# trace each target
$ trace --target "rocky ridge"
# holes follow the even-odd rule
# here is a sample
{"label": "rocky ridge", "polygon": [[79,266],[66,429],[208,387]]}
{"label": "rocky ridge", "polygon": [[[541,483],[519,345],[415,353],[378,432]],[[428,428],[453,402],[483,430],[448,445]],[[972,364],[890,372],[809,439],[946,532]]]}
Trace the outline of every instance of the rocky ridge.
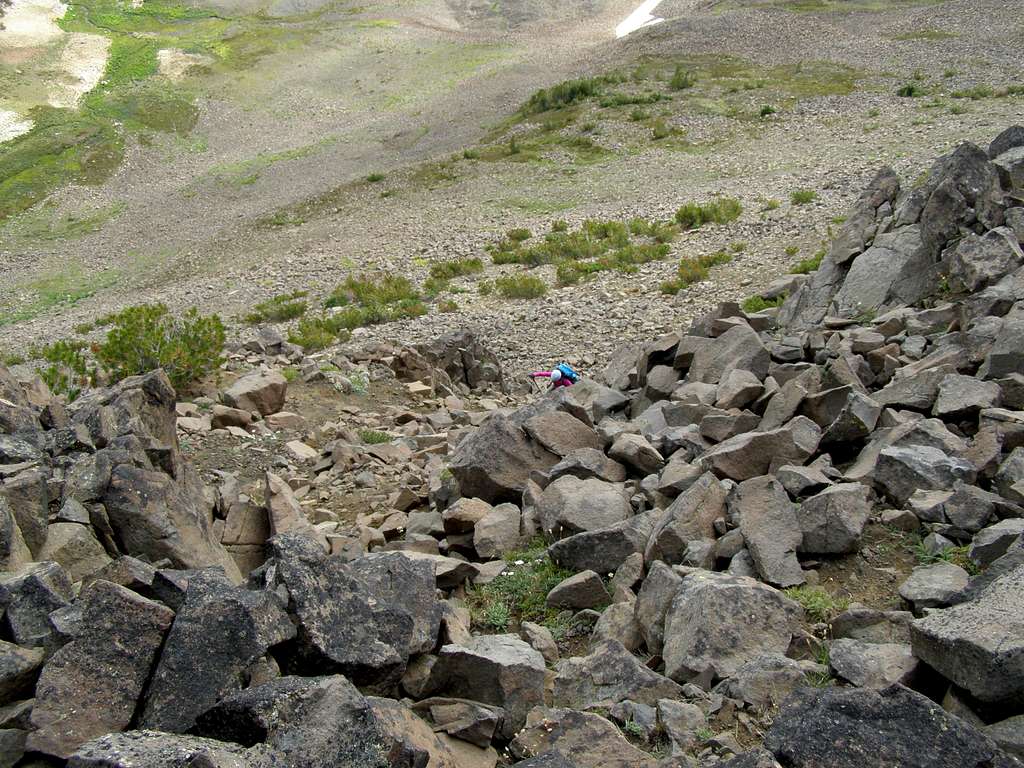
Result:
{"label": "rocky ridge", "polygon": [[[0,752],[6,765],[133,766],[632,766],[1014,766],[1024,751],[1024,383],[1024,129],[1015,126],[983,149],[966,143],[936,162],[920,185],[907,189],[892,171],[881,170],[846,218],[818,272],[792,281],[783,307],[751,315],[730,303],[683,329],[617,355],[601,378],[521,403],[507,395],[499,362],[466,333],[419,347],[354,346],[340,351],[329,371],[267,332],[235,354],[268,363],[225,388],[218,403],[180,404],[162,371],[135,377],[64,405],[32,377],[0,368],[0,605],[3,609]],[[527,620],[503,634],[485,634],[466,606],[476,590],[532,564],[502,558],[542,535],[548,560],[568,574],[545,598],[569,619],[576,645]],[[396,378],[421,407],[391,409],[382,441],[341,424],[307,430],[300,415],[283,412],[289,381],[276,370],[285,361],[340,393]],[[250,487],[229,473],[207,488],[182,452],[180,437],[202,440],[218,432],[243,445],[256,433],[283,433],[285,459]],[[890,591],[820,620],[800,590],[826,584],[839,567],[882,575]],[[924,563],[905,574],[886,562],[872,535],[902,530],[920,534]],[[355,515],[335,513],[318,503],[369,481],[387,490]]]}

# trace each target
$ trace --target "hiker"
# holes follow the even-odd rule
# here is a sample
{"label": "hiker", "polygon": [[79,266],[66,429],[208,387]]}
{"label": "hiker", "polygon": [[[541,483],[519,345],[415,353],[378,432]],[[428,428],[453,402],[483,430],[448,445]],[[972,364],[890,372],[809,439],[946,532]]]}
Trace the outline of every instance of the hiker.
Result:
{"label": "hiker", "polygon": [[528,377],[534,380],[541,378],[546,378],[550,380],[552,390],[561,387],[566,387],[571,386],[579,381],[580,376],[572,367],[565,363],[561,363],[549,371],[539,371],[528,374]]}

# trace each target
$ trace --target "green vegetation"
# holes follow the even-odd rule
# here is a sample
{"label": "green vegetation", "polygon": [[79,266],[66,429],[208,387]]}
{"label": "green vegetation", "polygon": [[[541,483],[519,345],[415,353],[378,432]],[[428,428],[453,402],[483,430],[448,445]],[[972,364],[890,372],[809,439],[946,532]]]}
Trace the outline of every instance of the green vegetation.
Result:
{"label": "green vegetation", "polygon": [[193,308],[180,317],[171,316],[163,303],[130,307],[112,317],[105,341],[94,347],[95,356],[109,378],[115,381],[162,367],[175,387],[180,390],[214,372],[223,360],[221,355],[226,332],[218,315],[201,316]]}
{"label": "green vegetation", "polygon": [[669,83],[669,87],[673,90],[677,91],[689,89],[696,85],[697,79],[693,72],[686,68],[681,64],[677,64]]}
{"label": "green vegetation", "polygon": [[797,189],[792,192],[790,196],[790,201],[792,205],[797,206],[811,203],[818,199],[818,195],[816,191],[809,189]]}
{"label": "green vegetation", "polygon": [[533,94],[520,111],[525,115],[538,114],[573,105],[581,101],[602,94],[604,85],[622,82],[619,77],[611,75],[597,77],[578,79],[566,81],[546,89],[542,89]]}
{"label": "green vegetation", "polygon": [[403,301],[416,301],[419,297],[411,282],[406,277],[390,275],[364,275],[362,276],[350,276],[328,296],[324,303],[325,308],[343,307],[353,304],[366,306],[391,304]]}
{"label": "green vegetation", "polygon": [[453,300],[449,299],[441,302],[438,305],[438,311],[441,313],[451,313],[459,311],[459,305]]}
{"label": "green vegetation", "polygon": [[767,309],[781,306],[784,302],[786,297],[784,295],[771,299],[766,299],[760,296],[756,295],[748,298],[741,303],[741,308],[748,314],[760,312]]}
{"label": "green vegetation", "polygon": [[802,606],[807,616],[812,620],[818,622],[826,622],[847,609],[849,601],[844,599],[837,599],[823,588],[814,586],[799,586],[789,588],[784,590],[785,595]]}
{"label": "green vegetation", "polygon": [[47,346],[32,351],[33,356],[42,359],[47,364],[36,369],[53,394],[66,396],[69,401],[75,400],[83,388],[92,384],[96,376],[96,368],[84,354],[85,346],[82,342],[60,340]]}
{"label": "green vegetation", "polygon": [[75,213],[57,216],[52,206],[45,205],[34,211],[24,213],[20,216],[9,221],[0,231],[0,239],[20,239],[34,241],[50,241],[67,240],[82,237],[100,231],[106,223],[118,217],[124,211],[125,203],[116,203],[111,205]]}
{"label": "green vegetation", "polygon": [[577,283],[583,277],[605,271],[614,270],[625,273],[635,272],[638,265],[665,259],[671,250],[668,244],[658,243],[629,244],[603,255],[592,261],[570,260],[559,263],[556,269],[558,285],[568,285]]}
{"label": "green vegetation", "polygon": [[825,249],[821,249],[811,257],[799,261],[792,265],[789,270],[791,274],[808,274],[818,269],[826,253]]}
{"label": "green vegetation", "polygon": [[729,252],[719,251],[713,254],[701,256],[696,259],[685,257],[680,260],[676,278],[662,283],[660,287],[661,292],[667,294],[675,294],[695,283],[704,281],[708,276],[708,270],[713,267],[731,262],[733,257]]}
{"label": "green vegetation", "polygon": [[358,434],[363,443],[371,445],[389,443],[395,438],[387,432],[364,428],[358,430]]}
{"label": "green vegetation", "polygon": [[0,327],[32,318],[52,308],[60,306],[65,307],[70,306],[93,295],[98,291],[110,286],[117,280],[118,274],[115,270],[104,270],[89,272],[69,259],[63,266],[38,278],[29,281],[19,286],[20,290],[29,294],[30,298],[8,308],[0,307]]}
{"label": "green vegetation", "polygon": [[739,217],[743,209],[739,200],[727,197],[719,197],[705,203],[688,203],[676,210],[675,221],[685,230],[696,229],[707,223],[724,224],[734,221]]}
{"label": "green vegetation", "polygon": [[377,172],[375,172],[368,175],[365,180],[368,183],[377,183],[383,181],[385,178],[385,174]]}
{"label": "green vegetation", "polygon": [[898,41],[938,41],[957,37],[956,34],[940,30],[927,28],[897,35],[894,39]]}
{"label": "green vegetation", "polygon": [[930,552],[923,541],[918,541],[911,546],[912,553],[921,565],[930,565],[941,561],[956,565],[962,568],[972,575],[979,573],[979,568],[968,556],[969,546],[952,546],[944,548],[937,552]]}
{"label": "green vegetation", "polygon": [[925,93],[924,89],[916,83],[906,83],[898,88],[896,92],[896,96],[907,98],[915,98],[924,95]]}
{"label": "green vegetation", "polygon": [[543,280],[535,276],[526,274],[518,274],[499,277],[494,280],[494,288],[505,299],[528,299],[537,298],[546,294],[547,287]]}
{"label": "green vegetation", "polygon": [[774,114],[778,111],[771,105],[763,105],[760,109],[759,113],[760,117],[764,118]]}
{"label": "green vegetation", "polygon": [[307,291],[296,291],[291,293],[275,296],[268,300],[256,304],[251,312],[245,315],[245,322],[252,324],[258,324],[268,322],[284,322],[301,316],[307,311],[307,303],[304,299],[307,295]]}
{"label": "green vegetation", "polygon": [[534,622],[548,627],[557,635],[562,628],[557,619],[557,611],[545,605],[547,593],[572,573],[553,564],[547,556],[546,543],[542,538],[536,538],[525,549],[507,553],[502,557],[508,564],[505,571],[488,584],[472,587],[466,594],[474,625],[484,630],[504,632],[514,625],[526,621]]}
{"label": "green vegetation", "polygon": [[299,322],[289,333],[288,338],[289,342],[300,346],[308,352],[323,349],[335,343],[347,341],[349,336],[347,331],[335,317],[323,316],[304,316]]}
{"label": "green vegetation", "polygon": [[457,277],[461,277],[476,274],[483,271],[483,263],[479,258],[473,257],[447,262],[440,262],[432,264],[429,273],[431,278],[436,278],[442,280],[448,280]]}

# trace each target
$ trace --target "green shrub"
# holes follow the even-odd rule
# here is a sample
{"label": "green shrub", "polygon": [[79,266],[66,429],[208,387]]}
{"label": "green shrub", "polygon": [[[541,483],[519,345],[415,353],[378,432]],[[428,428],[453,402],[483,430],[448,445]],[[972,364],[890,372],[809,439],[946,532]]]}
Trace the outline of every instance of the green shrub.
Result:
{"label": "green shrub", "polygon": [[449,299],[438,304],[438,311],[442,313],[450,313],[457,312],[459,308],[458,304],[453,300]]}
{"label": "green shrub", "polygon": [[677,65],[672,76],[669,81],[669,85],[672,90],[685,90],[691,88],[696,84],[697,80],[696,76],[690,71],[686,69],[681,65]]}
{"label": "green shrub", "polygon": [[673,130],[662,118],[658,118],[652,125],[652,138],[655,140],[660,140],[668,137],[673,134]]}
{"label": "green shrub", "polygon": [[915,83],[906,83],[897,89],[896,94],[898,97],[911,98],[915,98],[924,95],[924,89]]}
{"label": "green shrub", "polygon": [[477,291],[480,296],[490,296],[494,289],[493,283],[488,280],[480,280],[477,285]]}
{"label": "green shrub", "polygon": [[810,189],[797,189],[792,192],[790,196],[791,204],[796,206],[808,204],[815,201],[818,197],[817,192]]}
{"label": "green shrub", "polygon": [[545,295],[547,291],[547,285],[539,278],[533,275],[521,274],[504,276],[495,279],[494,286],[500,295],[507,299],[531,299]]}
{"label": "green shrub", "polygon": [[952,98],[960,99],[979,100],[986,98],[990,98],[996,95],[994,90],[989,86],[983,84],[964,89],[954,91],[950,94]]}
{"label": "green shrub", "polygon": [[730,263],[733,258],[732,254],[725,251],[719,251],[713,254],[698,257],[698,263],[705,269],[720,265]]}
{"label": "green shrub", "polygon": [[826,253],[824,249],[815,253],[812,257],[796,262],[790,269],[790,274],[808,274],[818,269]]}
{"label": "green shrub", "polygon": [[773,106],[769,105],[763,105],[760,109],[759,113],[762,118],[767,117],[776,113],[777,111]]}
{"label": "green shrub", "polygon": [[706,203],[688,203],[679,208],[675,215],[676,222],[685,230],[695,229],[707,223],[725,224],[735,220],[741,215],[743,209],[739,200],[727,197],[720,197]]}
{"label": "green shrub", "polygon": [[385,179],[385,174],[376,172],[369,174],[366,178],[366,183],[377,183]]}
{"label": "green shrub", "polygon": [[480,258],[472,257],[446,262],[441,262],[432,264],[430,270],[430,276],[434,278],[445,279],[445,280],[479,273],[483,271],[483,264]]}
{"label": "green shrub", "polygon": [[666,95],[654,92],[647,92],[640,94],[630,94],[619,92],[615,92],[604,97],[600,100],[599,104],[602,108],[606,108],[631,105],[648,105],[671,99]]}
{"label": "green shrub", "polygon": [[799,246],[793,245],[789,245],[784,248],[784,252],[788,257],[792,257],[796,255],[800,250]]}
{"label": "green shrub", "polygon": [[779,200],[772,198],[764,201],[761,211],[764,212],[775,210],[779,208],[781,204]]}
{"label": "green shrub", "polygon": [[504,572],[487,584],[471,587],[467,593],[467,603],[470,609],[473,624],[480,628],[503,631],[513,622],[531,621],[545,625],[554,630],[558,610],[547,607],[546,600],[548,592],[571,574],[550,561],[546,551],[546,542],[539,538],[529,544],[528,549],[504,553],[503,558],[508,564]]}
{"label": "green shrub", "polygon": [[163,304],[133,306],[114,315],[106,339],[94,348],[96,358],[113,382],[161,367],[167,374],[175,388],[180,390],[201,379],[217,369],[223,360],[221,354],[225,339],[225,329],[218,315],[200,316],[194,308],[181,317],[172,316]]}
{"label": "green shrub", "polygon": [[630,116],[631,121],[636,122],[640,122],[648,119],[650,116],[648,112],[638,107],[631,111]]}
{"label": "green shrub", "polygon": [[685,257],[680,260],[676,278],[662,283],[660,290],[664,293],[674,294],[691,285],[705,280],[708,275],[708,268],[699,260]]}
{"label": "green shrub", "polygon": [[564,232],[568,231],[569,225],[565,220],[557,220],[551,223],[551,231],[556,233],[560,232]]}
{"label": "green shrub", "polygon": [[69,401],[76,400],[82,389],[94,383],[96,372],[84,354],[85,343],[74,341],[61,340],[33,351],[33,356],[43,359],[47,364],[36,369],[53,394],[66,396]]}
{"label": "green shrub", "polygon": [[735,241],[730,243],[729,248],[733,253],[739,254],[744,252],[747,247],[747,243],[744,241]]}
{"label": "green shrub", "polygon": [[358,430],[359,436],[363,443],[371,445],[389,443],[394,439],[389,433],[381,431],[364,428]]}
{"label": "green shrub", "polygon": [[267,322],[282,322],[302,316],[307,311],[307,303],[304,299],[307,295],[307,291],[297,291],[289,294],[279,295],[254,305],[253,310],[245,316],[245,322],[252,324],[257,324]]}
{"label": "green shrub", "polygon": [[784,594],[802,606],[807,616],[815,622],[825,622],[842,612],[848,607],[849,601],[844,599],[837,599],[821,587],[811,586],[799,586],[785,589]]}
{"label": "green shrub", "polygon": [[741,303],[741,307],[747,314],[760,312],[766,309],[781,306],[785,299],[785,296],[780,296],[774,299],[764,299],[763,297],[754,295]]}
{"label": "green shrub", "polygon": [[348,333],[338,325],[332,317],[323,316],[317,317],[308,316],[302,318],[295,328],[291,330],[288,336],[288,342],[301,346],[305,351],[316,351],[327,347],[337,342],[347,341],[349,337]]}
{"label": "green shrub", "polygon": [[385,275],[381,276],[349,276],[342,285],[338,287],[329,295],[324,304],[325,308],[331,308],[345,306],[353,303],[366,305],[385,304],[418,299],[418,294],[410,281],[402,276]]}
{"label": "green shrub", "polygon": [[432,298],[450,289],[449,279],[431,276],[424,281],[423,288],[423,292],[427,297]]}
{"label": "green shrub", "polygon": [[542,89],[533,94],[521,109],[522,113],[527,115],[540,113],[573,105],[578,102],[600,94],[605,84],[609,82],[612,78],[595,77],[569,80],[546,89]]}
{"label": "green shrub", "polygon": [[517,243],[521,243],[532,238],[532,234],[529,229],[523,228],[515,228],[510,230],[506,233],[506,237],[510,242]]}
{"label": "green shrub", "polygon": [[406,299],[389,304],[373,304],[345,307],[330,317],[331,321],[340,329],[348,330],[418,317],[427,313],[427,306],[420,299]]}

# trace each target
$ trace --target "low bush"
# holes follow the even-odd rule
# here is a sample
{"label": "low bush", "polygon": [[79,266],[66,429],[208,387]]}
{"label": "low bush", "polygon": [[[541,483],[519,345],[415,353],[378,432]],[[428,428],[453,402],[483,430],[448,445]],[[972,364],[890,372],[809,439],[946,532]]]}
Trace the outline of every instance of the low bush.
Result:
{"label": "low bush", "polygon": [[802,606],[808,618],[816,622],[826,622],[845,610],[849,604],[848,600],[835,598],[823,588],[814,586],[799,586],[785,589],[784,594]]}
{"label": "low bush", "polygon": [[525,274],[503,276],[495,279],[494,288],[501,296],[507,299],[531,299],[546,295],[547,287],[543,280],[535,276]]}
{"label": "low bush", "polygon": [[790,196],[791,204],[796,206],[808,204],[817,200],[818,196],[816,191],[809,189],[797,189],[792,192]]}
{"label": "low bush", "polygon": [[785,299],[785,296],[780,296],[774,299],[764,299],[763,297],[754,295],[742,302],[741,307],[745,313],[757,313],[769,308],[781,306]]}
{"label": "low bush", "polygon": [[438,304],[438,311],[442,313],[453,313],[459,311],[459,305],[453,300],[449,299]]}
{"label": "low bush", "polygon": [[808,274],[818,269],[826,253],[824,249],[817,252],[811,257],[799,261],[792,265],[789,271],[792,274]]}
{"label": "low bush", "polygon": [[94,351],[97,360],[112,381],[162,368],[167,374],[175,388],[180,390],[203,378],[217,369],[224,360],[221,355],[225,339],[224,325],[217,315],[202,316],[193,308],[180,317],[171,316],[163,303],[131,307],[114,315],[105,341],[95,346]]}
{"label": "low bush", "polygon": [[763,105],[760,109],[759,113],[760,117],[764,118],[772,115],[776,113],[777,111],[773,106],[769,105]]}
{"label": "low bush", "polygon": [[355,304],[371,305],[378,304],[389,304],[401,301],[416,300],[419,296],[411,282],[406,277],[390,275],[376,276],[350,276],[328,296],[324,304],[325,308],[332,308]]}
{"label": "low bush", "polygon": [[915,83],[906,83],[897,89],[896,94],[898,97],[909,98],[915,98],[924,95],[924,89]]}
{"label": "low bush", "polygon": [[96,371],[85,354],[86,345],[81,342],[61,340],[32,351],[33,356],[44,360],[46,365],[36,369],[53,394],[66,396],[69,401],[76,400],[82,389],[94,383]]}
{"label": "low bush", "polygon": [[724,224],[734,221],[741,215],[743,208],[739,200],[727,197],[719,197],[705,203],[688,203],[679,208],[675,215],[676,223],[685,230],[696,229],[708,223]]}
{"label": "low bush", "polygon": [[573,105],[580,101],[599,95],[603,91],[603,86],[615,78],[595,77],[577,79],[566,81],[545,89],[535,92],[521,109],[522,113],[526,115],[536,114]]}
{"label": "low bush", "polygon": [[447,280],[457,277],[461,277],[479,273],[483,271],[483,264],[480,258],[472,257],[446,262],[440,262],[432,264],[430,270],[430,277]]}
{"label": "low bush", "polygon": [[391,442],[394,438],[389,433],[381,431],[364,428],[358,430],[359,436],[363,443],[371,445],[376,444],[382,444]]}
{"label": "low bush", "polygon": [[294,319],[303,315],[307,311],[306,291],[297,291],[289,294],[279,295],[254,305],[252,311],[245,315],[245,321],[251,324],[256,324],[268,322],[282,322]]}
{"label": "low bush", "polygon": [[696,84],[697,80],[696,76],[689,70],[685,69],[682,65],[677,65],[669,81],[669,85],[672,90],[685,90],[691,88]]}
{"label": "low bush", "polygon": [[314,351],[323,349],[335,343],[347,341],[350,335],[331,317],[325,316],[314,317],[308,316],[302,318],[296,326],[290,332],[288,336],[288,342],[301,346],[305,351]]}

